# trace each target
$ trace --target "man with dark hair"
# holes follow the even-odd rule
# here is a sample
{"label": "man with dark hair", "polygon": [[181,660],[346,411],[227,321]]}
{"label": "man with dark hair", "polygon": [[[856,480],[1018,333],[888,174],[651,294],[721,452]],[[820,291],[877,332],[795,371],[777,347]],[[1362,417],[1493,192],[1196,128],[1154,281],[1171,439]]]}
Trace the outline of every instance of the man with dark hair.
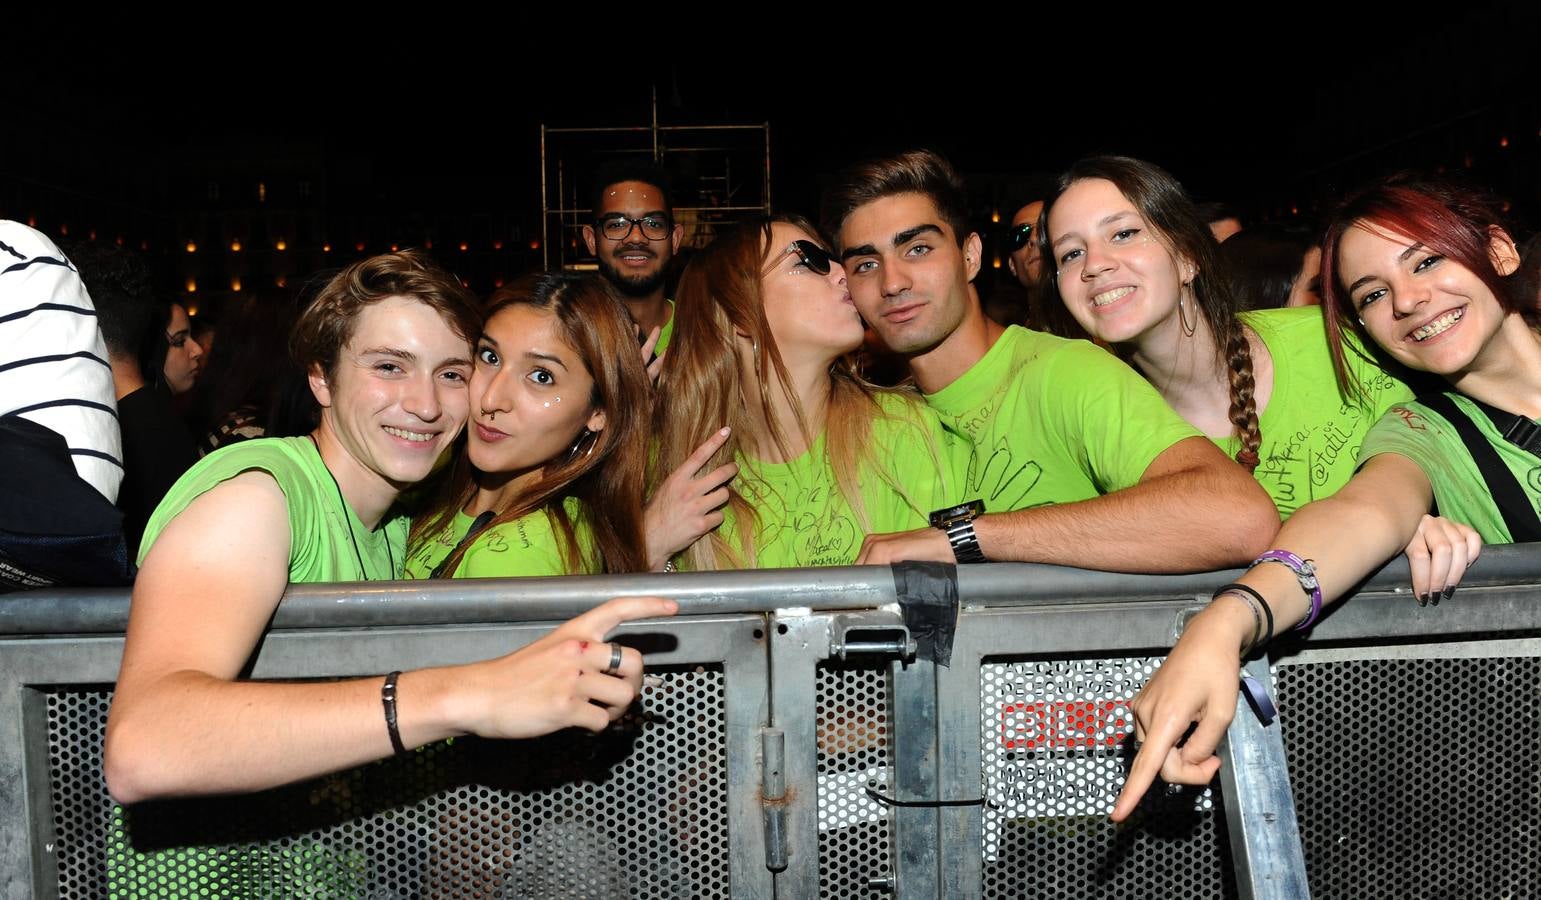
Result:
{"label": "man with dark hair", "polygon": [[174,405],[170,392],[164,386],[148,382],[140,360],[151,356],[150,347],[165,337],[157,332],[166,316],[166,303],[155,296],[150,269],[134,252],[103,242],[82,242],[69,253],[96,305],[111,367],[123,445],[124,476],[117,504],[124,515],[123,528],[131,554],[136,551],[150,516],[175,481],[197,460],[196,442]]}
{"label": "man with dark hair", "polygon": [[666,296],[669,264],[683,240],[683,227],[674,221],[666,174],[659,164],[627,157],[603,165],[596,174],[592,203],[593,221],[581,228],[588,251],[595,255],[600,274],[616,289],[644,336],[657,329],[660,333],[653,352],[663,354],[673,337],[673,303]]}
{"label": "man with dark hair", "polygon": [[825,219],[837,242],[854,304],[888,346],[906,357],[916,384],[949,426],[974,444],[965,490],[978,501],[933,514],[933,528],[867,538],[858,562],[885,563],[903,559],[953,561],[1016,560],[1135,572],[1197,571],[1242,563],[1263,550],[1278,528],[1277,511],[1253,478],[1172,411],[1150,385],[1120,361],[1093,345],[993,323],[983,315],[972,281],[981,266],[981,238],[968,227],[963,182],[945,160],[929,151],[916,151],[847,169],[830,198]]}
{"label": "man with dark hair", "polygon": [[402,491],[426,477],[462,429],[468,414],[472,344],[482,324],[475,300],[453,277],[416,252],[376,256],[348,267],[324,287],[295,326],[292,348],[322,409],[321,423],[310,436],[249,440],[211,453],[187,472],[158,508],[147,529],[117,687],[108,721],[104,764],[108,788],[121,803],[166,796],[253,791],[354,766],[458,734],[525,738],[574,725],[599,731],[625,711],[640,686],[641,660],[636,651],[603,643],[606,633],[623,620],[672,613],[672,602],[642,598],[614,601],[575,619],[537,643],[498,659],[351,681],[282,684],[238,681],[290,582],[388,580],[401,577],[408,520],[395,503]]}

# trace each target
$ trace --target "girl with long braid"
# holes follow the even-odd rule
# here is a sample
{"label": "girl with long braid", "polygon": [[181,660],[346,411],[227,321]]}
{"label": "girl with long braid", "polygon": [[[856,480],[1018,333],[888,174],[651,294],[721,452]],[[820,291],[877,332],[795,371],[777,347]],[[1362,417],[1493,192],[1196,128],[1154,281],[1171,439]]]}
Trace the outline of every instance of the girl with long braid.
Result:
{"label": "girl with long braid", "polygon": [[1364,433],[1390,406],[1413,396],[1407,386],[1359,354],[1347,354],[1346,387],[1337,383],[1322,316],[1318,308],[1266,310],[1237,314],[1212,236],[1178,181],[1154,164],[1123,157],[1094,157],[1077,162],[1060,179],[1057,193],[1046,204],[1040,236],[1049,288],[1062,302],[1052,305],[1051,329],[1068,336],[1090,336],[1109,344],[1149,380],[1173,408],[1251,472],[1273,498],[1283,519],[1310,501],[1331,495],[1349,480]]}
{"label": "girl with long braid", "polygon": [[[1373,183],[1347,199],[1326,230],[1323,253],[1323,308],[1334,359],[1345,385],[1365,348],[1384,366],[1427,375],[1437,387],[1389,411],[1365,436],[1354,477],[1341,491],[1302,510],[1282,527],[1272,550],[1193,618],[1161,668],[1131,704],[1141,747],[1112,818],[1125,820],[1158,773],[1169,783],[1209,782],[1221,763],[1213,753],[1236,711],[1237,664],[1286,629],[1307,627],[1413,536],[1409,549],[1426,537],[1429,553],[1413,560],[1414,589],[1421,604],[1450,598],[1483,544],[1541,540],[1541,486],[1533,476],[1541,467],[1541,314],[1534,289],[1517,273],[1521,260],[1496,198],[1442,179],[1403,174]],[[1434,507],[1461,526],[1428,514]]]}

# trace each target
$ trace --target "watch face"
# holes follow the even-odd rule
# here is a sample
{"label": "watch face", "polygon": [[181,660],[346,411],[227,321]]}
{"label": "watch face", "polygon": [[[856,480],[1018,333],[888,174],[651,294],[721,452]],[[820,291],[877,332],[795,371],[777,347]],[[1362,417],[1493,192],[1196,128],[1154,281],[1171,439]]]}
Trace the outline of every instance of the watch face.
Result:
{"label": "watch face", "polygon": [[930,516],[930,521],[933,527],[945,528],[957,521],[970,521],[983,513],[983,501],[976,499],[958,505],[933,512]]}

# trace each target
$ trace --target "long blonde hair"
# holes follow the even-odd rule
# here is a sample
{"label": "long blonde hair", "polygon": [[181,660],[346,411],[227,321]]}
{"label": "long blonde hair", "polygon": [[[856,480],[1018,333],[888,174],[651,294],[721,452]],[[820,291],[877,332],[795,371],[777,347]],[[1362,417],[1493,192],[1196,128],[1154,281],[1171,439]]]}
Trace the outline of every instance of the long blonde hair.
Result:
{"label": "long blonde hair", "polygon": [[[808,420],[765,315],[762,270],[772,246],[772,223],[781,222],[817,236],[815,227],[800,216],[780,215],[747,222],[724,234],[694,257],[683,273],[676,293],[674,334],[658,387],[654,426],[659,441],[649,483],[655,486],[723,425],[731,427],[731,437],[703,469],[708,471],[733,460],[741,450],[753,447],[761,420],[769,425],[769,434],[762,436],[789,460],[795,454],[773,410],[772,391],[780,392],[790,404],[802,442],[811,449],[818,435]],[[903,496],[909,495],[871,444],[873,423],[890,416],[878,403],[878,394],[895,392],[920,402],[913,391],[878,388],[859,377],[852,357],[846,353],[830,364],[830,391],[826,407],[825,444],[838,489],[865,532],[869,525],[858,474],[875,475]],[[730,483],[728,504],[737,540],[731,542],[715,530],[684,551],[685,567],[697,570],[755,567],[758,513],[739,487]],[[752,349],[751,372],[740,364],[738,335],[748,336]],[[739,481],[753,476],[741,471]]]}

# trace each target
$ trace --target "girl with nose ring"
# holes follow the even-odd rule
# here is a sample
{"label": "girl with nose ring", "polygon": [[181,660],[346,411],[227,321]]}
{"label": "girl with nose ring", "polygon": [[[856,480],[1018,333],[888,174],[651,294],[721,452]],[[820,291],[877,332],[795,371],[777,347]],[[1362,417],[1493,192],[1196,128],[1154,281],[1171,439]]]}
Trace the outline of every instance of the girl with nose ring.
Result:
{"label": "girl with nose ring", "polygon": [[959,502],[963,450],[912,390],[881,389],[858,376],[851,355],[863,343],[863,324],[846,287],[845,273],[811,224],[797,216],[780,216],[744,224],[725,234],[694,258],[682,276],[676,296],[676,333],[659,384],[657,468],[672,472],[707,438],[714,423],[728,422],[732,437],[715,453],[714,462],[738,464],[739,474],[728,490],[723,524],[683,552],[679,564],[695,570],[850,565],[857,559],[865,535],[926,527],[929,513]]}
{"label": "girl with nose ring", "polygon": [[1430,509],[1470,526],[1448,535],[1444,548],[1421,566],[1414,558],[1414,584],[1421,604],[1449,598],[1484,542],[1540,541],[1541,445],[1535,420],[1541,416],[1541,315],[1534,290],[1516,282],[1519,256],[1494,199],[1455,183],[1416,176],[1398,176],[1375,183],[1348,199],[1327,228],[1323,256],[1324,313],[1338,379],[1348,385],[1359,338],[1378,362],[1395,370],[1429,376],[1435,388],[1393,408],[1368,431],[1360,451],[1358,471],[1339,493],[1301,509],[1279,532],[1277,547],[1191,621],[1166,662],[1133,702],[1137,737],[1144,741],[1113,818],[1125,819],[1158,772],[1168,782],[1207,783],[1220,765],[1213,751],[1235,713],[1237,661],[1267,642],[1273,631],[1308,624],[1419,531],[1430,530]]}
{"label": "girl with nose ring", "polygon": [[649,568],[642,502],[648,447],[647,425],[651,388],[630,320],[621,302],[599,278],[538,274],[496,291],[488,301],[486,328],[477,343],[471,384],[472,414],[465,452],[458,454],[411,531],[406,571],[408,578],[520,576],[643,571]]}

